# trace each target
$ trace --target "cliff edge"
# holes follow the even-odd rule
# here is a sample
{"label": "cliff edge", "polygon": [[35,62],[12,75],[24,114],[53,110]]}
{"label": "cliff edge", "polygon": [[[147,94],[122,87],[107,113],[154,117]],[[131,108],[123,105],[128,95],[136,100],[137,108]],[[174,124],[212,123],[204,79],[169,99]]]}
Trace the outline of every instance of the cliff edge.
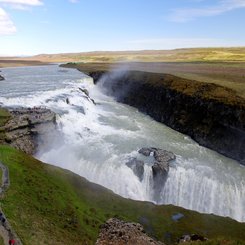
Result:
{"label": "cliff edge", "polygon": [[145,72],[139,71],[117,71],[113,72],[101,71],[92,71],[86,73],[94,78],[94,83],[100,83],[105,90],[107,94],[114,96],[118,101],[135,107],[159,121],[180,132],[188,135],[197,142],[202,145],[218,152],[226,156],[234,159],[245,165],[245,99],[239,96],[231,89],[211,83],[204,83],[186,79],[167,74]]}

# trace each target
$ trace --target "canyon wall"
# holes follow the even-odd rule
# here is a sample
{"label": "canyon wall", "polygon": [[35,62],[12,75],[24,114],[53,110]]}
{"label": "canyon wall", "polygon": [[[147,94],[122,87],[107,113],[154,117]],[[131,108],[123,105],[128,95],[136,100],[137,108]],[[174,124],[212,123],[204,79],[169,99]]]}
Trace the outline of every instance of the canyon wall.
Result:
{"label": "canyon wall", "polygon": [[180,78],[172,75],[134,71],[122,71],[114,72],[95,71],[87,73],[93,78],[95,83],[99,83],[102,88],[105,89],[106,93],[115,97],[118,101],[132,106],[137,108],[142,112],[180,132],[188,135],[197,142],[226,156],[234,159],[245,165],[245,100],[237,96],[233,90],[210,83],[203,83]]}

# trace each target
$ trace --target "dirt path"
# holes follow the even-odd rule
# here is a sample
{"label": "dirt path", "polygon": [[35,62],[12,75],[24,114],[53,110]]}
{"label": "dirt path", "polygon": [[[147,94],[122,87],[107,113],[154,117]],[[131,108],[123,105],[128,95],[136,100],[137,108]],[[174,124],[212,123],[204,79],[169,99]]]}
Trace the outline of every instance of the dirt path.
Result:
{"label": "dirt path", "polygon": [[[0,206],[0,220],[1,218],[0,225],[0,234],[3,238],[4,242],[4,244],[8,245],[10,239],[14,239],[15,241],[15,245],[22,245],[22,244],[16,233],[15,233],[7,219],[2,210]],[[0,167],[2,170],[2,184],[0,190],[0,195],[2,199],[4,195],[4,193],[8,188],[10,185],[10,181],[8,168],[2,163],[0,161]],[[5,220],[3,223],[3,219]]]}

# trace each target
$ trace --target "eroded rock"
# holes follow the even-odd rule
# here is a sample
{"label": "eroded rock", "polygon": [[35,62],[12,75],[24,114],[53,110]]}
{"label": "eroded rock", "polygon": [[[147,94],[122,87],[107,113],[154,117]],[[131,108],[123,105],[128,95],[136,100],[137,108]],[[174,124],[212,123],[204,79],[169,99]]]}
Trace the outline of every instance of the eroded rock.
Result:
{"label": "eroded rock", "polygon": [[6,79],[4,77],[0,75],[0,81],[2,81]]}
{"label": "eroded rock", "polygon": [[110,218],[105,224],[101,225],[99,237],[97,241],[96,240],[96,245],[110,245],[108,244],[117,245],[164,245],[163,243],[155,240],[147,235],[141,225],[137,223],[133,223],[125,222],[121,220],[114,218]]}
{"label": "eroded rock", "polygon": [[45,108],[40,108],[34,107],[36,108],[31,108],[25,109],[27,108],[15,109],[10,111],[11,119],[7,122],[3,128],[5,132],[5,142],[8,144],[29,154],[34,154],[37,144],[36,140],[37,136],[46,133],[50,130],[54,130],[56,121],[56,114],[50,110]]}
{"label": "eroded rock", "polygon": [[148,147],[150,148],[143,148],[138,151],[141,155],[142,154],[146,156],[151,156],[149,155],[153,154],[155,161],[152,167],[153,175],[154,178],[161,177],[159,178],[165,179],[167,176],[169,169],[169,163],[173,160],[175,160],[175,155],[171,152],[165,150],[152,147]]}
{"label": "eroded rock", "polygon": [[165,183],[166,182],[169,170],[169,165],[171,161],[175,160],[175,155],[171,152],[162,149],[151,147],[147,148],[143,148],[138,151],[139,153],[145,155],[143,156],[148,156],[153,155],[154,159],[155,160],[153,166],[152,164],[153,183],[153,187],[154,191],[153,196],[154,194],[154,200],[158,200],[159,198],[159,193]]}
{"label": "eroded rock", "polygon": [[131,160],[127,162],[126,165],[133,170],[134,173],[139,179],[141,181],[143,180],[144,170],[144,162],[140,160],[136,159],[138,158],[132,158],[134,159],[129,159]]}

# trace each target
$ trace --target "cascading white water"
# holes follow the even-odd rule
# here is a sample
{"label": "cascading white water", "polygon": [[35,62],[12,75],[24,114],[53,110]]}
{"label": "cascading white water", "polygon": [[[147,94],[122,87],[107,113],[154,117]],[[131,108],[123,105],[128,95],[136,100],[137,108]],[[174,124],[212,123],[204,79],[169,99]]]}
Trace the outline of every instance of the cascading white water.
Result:
{"label": "cascading white water", "polygon": [[[0,83],[1,96],[0,101],[4,106],[45,106],[59,114],[57,132],[50,133],[45,136],[45,144],[40,145],[37,157],[42,160],[70,170],[92,181],[102,185],[125,197],[134,199],[151,201],[160,204],[172,204],[207,213],[213,213],[225,216],[229,216],[240,221],[245,221],[245,168],[234,161],[201,146],[194,142],[190,138],[175,131],[157,122],[128,106],[117,103],[111,98],[103,94],[93,83],[91,78],[84,76],[76,70],[62,69],[57,66],[42,67],[16,68],[3,69],[3,74],[7,80]],[[152,164],[151,160],[143,157],[136,151],[143,147],[151,147],[151,146],[173,151],[177,156],[176,161],[172,163],[166,183],[157,194],[153,192]],[[144,174],[142,182],[125,163],[132,157],[137,157],[146,161],[144,168]],[[88,90],[90,98],[83,92],[79,88]],[[91,99],[95,101],[95,105]]]}

